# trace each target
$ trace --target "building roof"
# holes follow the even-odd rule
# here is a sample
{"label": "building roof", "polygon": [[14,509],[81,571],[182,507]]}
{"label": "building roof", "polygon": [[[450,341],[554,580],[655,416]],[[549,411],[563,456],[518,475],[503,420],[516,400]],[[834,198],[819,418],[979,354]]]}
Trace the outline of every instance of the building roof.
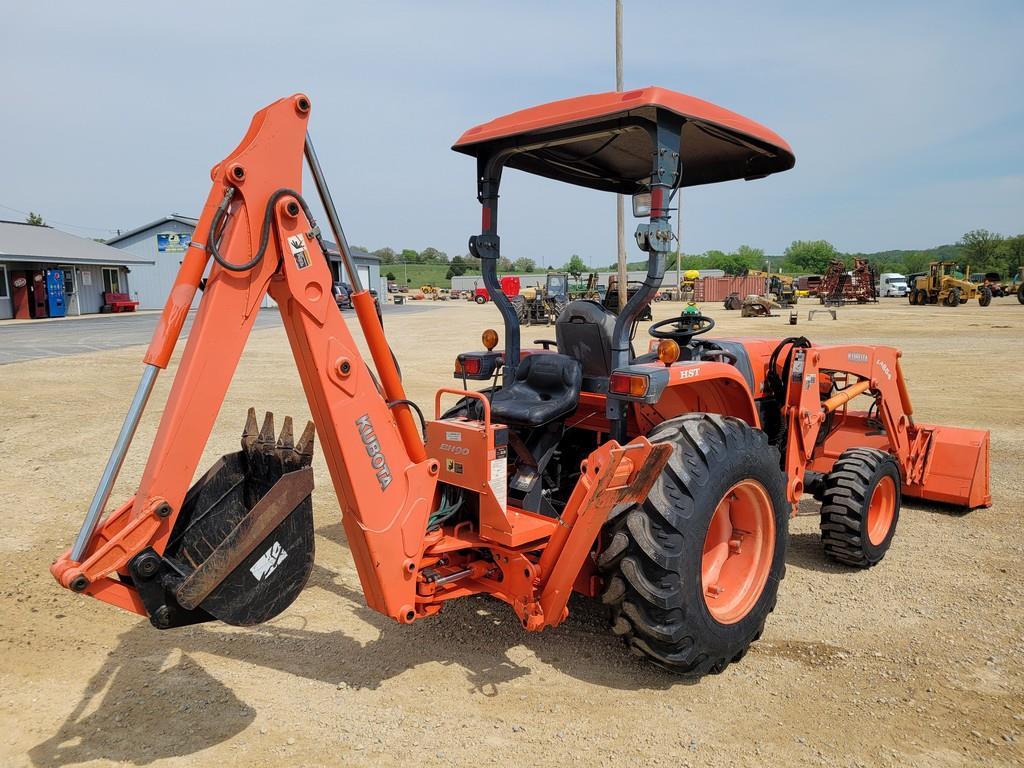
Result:
{"label": "building roof", "polygon": [[[351,255],[353,259],[364,261],[373,261],[380,262],[380,257],[362,249],[358,248],[351,248]],[[327,251],[328,257],[333,260],[340,260],[340,252],[336,243],[325,238],[323,243]]]}
{"label": "building roof", "polygon": [[198,224],[198,219],[180,214],[172,213],[149,223],[120,234],[105,241],[109,245],[113,245],[121,241],[134,236],[145,231],[159,227],[171,221],[175,221],[194,228]]}
{"label": "building roof", "polygon": [[134,256],[124,251],[90,239],[78,237],[50,227],[0,220],[0,261],[15,262],[41,262],[82,265],[120,265],[129,266],[155,263],[152,261]]}
{"label": "building roof", "polygon": [[[156,229],[171,221],[175,221],[194,228],[198,223],[198,219],[180,214],[173,213],[123,233],[106,241],[106,245],[114,245],[126,239],[151,229]],[[364,261],[381,261],[378,256],[358,248],[352,248],[352,258]],[[337,244],[324,238],[324,244],[328,251],[328,256],[333,259],[340,258]]]}

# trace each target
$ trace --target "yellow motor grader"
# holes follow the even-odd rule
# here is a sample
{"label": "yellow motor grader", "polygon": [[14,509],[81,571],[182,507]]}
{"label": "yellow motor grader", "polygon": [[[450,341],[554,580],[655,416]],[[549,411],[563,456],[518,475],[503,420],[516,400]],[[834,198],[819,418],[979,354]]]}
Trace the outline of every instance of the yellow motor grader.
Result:
{"label": "yellow motor grader", "polygon": [[[978,285],[968,280],[957,277],[955,273],[958,264],[953,261],[935,261],[930,263],[928,272],[916,278],[913,289],[908,293],[909,302],[914,305],[940,304],[950,307],[955,307],[969,300],[977,299],[980,306],[984,307],[990,304],[993,296],[991,288],[986,285]],[[970,266],[964,270],[963,275],[970,275]]]}

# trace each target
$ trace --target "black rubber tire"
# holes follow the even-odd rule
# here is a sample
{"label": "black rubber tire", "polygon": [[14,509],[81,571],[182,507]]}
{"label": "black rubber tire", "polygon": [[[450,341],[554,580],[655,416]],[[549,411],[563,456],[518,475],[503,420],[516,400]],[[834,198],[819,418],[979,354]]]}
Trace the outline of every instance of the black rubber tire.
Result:
{"label": "black rubber tire", "polygon": [[[598,566],[606,582],[601,600],[609,607],[613,633],[622,636],[631,650],[664,668],[690,678],[723,671],[732,661],[738,661],[761,635],[768,614],[774,609],[780,582],[784,576],[790,510],[777,449],[769,445],[766,435],[736,418],[697,413],[666,420],[648,435],[651,440],[671,443],[674,453],[645,501],[614,514],[605,527]],[[712,516],[724,494],[736,483],[749,477],[759,481],[771,500],[776,532],[772,560],[765,585],[756,603],[744,617],[732,624],[720,624],[709,614],[700,580],[703,547]]]}
{"label": "black rubber tire", "polygon": [[992,289],[986,286],[981,288],[979,292],[978,300],[980,307],[986,307],[990,305],[993,297]]}
{"label": "black rubber tire", "polygon": [[[881,561],[890,547],[898,522],[901,503],[901,481],[899,467],[892,455],[881,450],[866,448],[849,448],[842,453],[823,480],[820,529],[825,554],[833,560],[854,567],[869,568]],[[886,474],[895,482],[895,505],[892,521],[886,537],[876,545],[871,543],[866,530],[869,504],[877,484]]]}
{"label": "black rubber tire", "polygon": [[953,287],[949,292],[945,301],[945,306],[953,308],[958,307],[961,302],[961,294],[959,288]]}
{"label": "black rubber tire", "polygon": [[485,304],[488,300],[483,296],[478,295],[474,297],[474,299],[475,303],[481,305]]}
{"label": "black rubber tire", "polygon": [[1016,295],[1019,303],[1024,305],[1024,282],[1018,288]]}
{"label": "black rubber tire", "polygon": [[915,289],[910,291],[909,291],[907,295],[909,304],[913,305],[917,305],[917,290]]}

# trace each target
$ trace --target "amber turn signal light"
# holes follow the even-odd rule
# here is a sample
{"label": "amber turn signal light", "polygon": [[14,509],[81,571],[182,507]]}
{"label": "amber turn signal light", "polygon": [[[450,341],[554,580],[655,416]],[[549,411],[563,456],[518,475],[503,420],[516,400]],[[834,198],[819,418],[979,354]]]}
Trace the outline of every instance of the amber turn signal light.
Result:
{"label": "amber turn signal light", "polygon": [[676,341],[669,339],[664,339],[659,342],[657,349],[657,356],[660,361],[667,366],[677,361],[680,355],[680,347]]}
{"label": "amber turn signal light", "polygon": [[615,372],[609,377],[609,391],[614,394],[632,397],[644,397],[647,392],[649,384],[649,380],[646,375]]}
{"label": "amber turn signal light", "polygon": [[493,329],[486,329],[482,335],[482,342],[488,351],[492,351],[498,343],[499,338],[497,332]]}

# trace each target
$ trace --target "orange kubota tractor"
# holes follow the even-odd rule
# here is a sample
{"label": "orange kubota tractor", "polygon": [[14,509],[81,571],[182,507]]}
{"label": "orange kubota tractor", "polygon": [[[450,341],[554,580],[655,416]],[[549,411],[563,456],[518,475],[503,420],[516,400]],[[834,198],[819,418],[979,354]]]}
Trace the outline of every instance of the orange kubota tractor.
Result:
{"label": "orange kubota tractor", "polygon": [[[803,338],[742,341],[708,337],[714,320],[690,313],[653,324],[650,350],[637,352],[631,342],[635,321],[659,290],[672,244],[671,204],[680,187],[765,176],[792,168],[795,156],[779,135],[748,119],[701,100],[658,88],[572,98],[505,116],[467,131],[453,148],[474,157],[483,226],[469,242],[504,324],[504,350],[494,330],[483,333],[486,350],[458,355],[454,373],[463,388],[440,388],[428,420],[408,398],[373,300],[349,262],[354,307],[377,373],[363,360],[335,302],[320,233],[300,190],[304,155],[345,263],[350,252],[307,131],[312,104],[300,93],[258,111],[240,145],[212,170],[213,186],[145,360],[143,377],[74,546],[51,566],[60,585],[145,616],[159,629],[214,619],[241,626],[266,621],[286,608],[302,590],[312,567],[314,538],[311,510],[313,425],[295,441],[289,419],[278,436],[269,415],[261,430],[251,410],[239,452],[223,457],[192,485],[198,463],[265,293],[274,297],[284,323],[339,502],[346,534],[368,605],[404,624],[434,615],[448,600],[485,593],[509,604],[528,631],[563,622],[571,592],[602,599],[610,608],[612,627],[634,650],[675,671],[696,675],[723,670],[760,635],[783,576],[789,518],[807,492],[819,497],[825,553],[852,566],[873,566],[889,548],[904,495],[973,508],[989,505],[988,432],[916,423],[896,348],[859,345],[815,346]],[[635,195],[636,243],[648,256],[648,277],[616,316],[594,301],[573,300],[558,317],[554,339],[524,350],[514,308],[499,286],[498,188],[506,166],[592,189]],[[204,291],[138,490],[101,520],[112,486],[158,372],[166,367],[198,288]],[[442,415],[442,395],[462,398]],[[481,391],[467,390],[469,380],[492,383]]]}

